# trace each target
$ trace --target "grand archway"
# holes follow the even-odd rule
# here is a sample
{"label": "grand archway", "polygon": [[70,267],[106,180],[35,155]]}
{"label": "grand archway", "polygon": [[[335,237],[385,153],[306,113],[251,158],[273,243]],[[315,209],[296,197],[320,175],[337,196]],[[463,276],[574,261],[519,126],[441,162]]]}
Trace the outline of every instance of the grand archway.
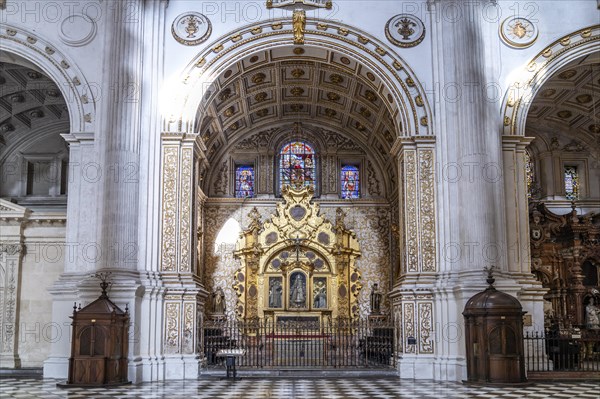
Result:
{"label": "grand archway", "polygon": [[[169,83],[175,95],[169,97],[164,109],[164,131],[162,141],[162,239],[160,259],[163,275],[180,282],[171,289],[168,283],[165,304],[166,354],[193,354],[204,341],[193,325],[202,325],[214,309],[216,299],[225,303],[224,312],[228,320],[235,320],[239,293],[234,289],[236,272],[242,265],[234,257],[232,244],[215,244],[215,239],[227,220],[233,219],[243,230],[248,228],[250,210],[256,207],[263,220],[270,217],[281,199],[284,177],[280,169],[283,148],[290,143],[307,143],[314,151],[315,198],[328,220],[335,220],[335,209],[342,206],[361,245],[369,248],[357,262],[364,288],[357,295],[354,314],[365,320],[370,311],[369,296],[376,283],[385,296],[382,306],[388,317],[411,331],[421,324],[418,353],[430,354],[434,351],[431,335],[433,298],[431,293],[415,297],[396,298],[393,303],[386,297],[401,274],[431,273],[436,271],[435,237],[434,142],[430,109],[420,83],[408,65],[392,50],[380,41],[353,27],[329,21],[307,21],[304,46],[292,44],[291,20],[273,20],[262,24],[244,27],[217,40],[191,62],[182,77]],[[343,194],[345,176],[342,171],[351,169],[357,178],[351,185],[357,188],[351,196]],[[420,309],[414,320],[400,317],[403,306]],[[253,185],[251,194],[246,196],[249,179]],[[409,337],[397,335],[397,343]],[[291,289],[291,282],[285,281],[284,287]],[[243,183],[245,195],[238,190]]]}

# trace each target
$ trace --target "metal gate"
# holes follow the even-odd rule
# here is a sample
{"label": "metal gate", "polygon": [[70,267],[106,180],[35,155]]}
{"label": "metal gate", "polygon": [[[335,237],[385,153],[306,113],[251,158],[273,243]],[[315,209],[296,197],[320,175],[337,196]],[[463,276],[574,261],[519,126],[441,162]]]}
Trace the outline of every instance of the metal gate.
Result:
{"label": "metal gate", "polygon": [[224,349],[245,349],[245,355],[236,361],[239,367],[266,368],[387,368],[395,367],[395,355],[394,328],[392,323],[378,321],[377,323],[367,320],[352,321],[340,320],[326,324],[300,320],[291,320],[284,323],[272,323],[257,320],[243,322],[213,321],[204,324],[204,352],[209,367],[222,365],[223,358],[217,356],[218,351]]}

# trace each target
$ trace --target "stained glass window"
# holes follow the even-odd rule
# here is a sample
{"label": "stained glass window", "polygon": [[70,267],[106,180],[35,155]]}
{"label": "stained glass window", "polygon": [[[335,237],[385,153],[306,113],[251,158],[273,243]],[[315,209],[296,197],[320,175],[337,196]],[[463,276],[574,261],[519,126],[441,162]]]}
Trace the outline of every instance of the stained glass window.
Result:
{"label": "stained glass window", "polygon": [[245,198],[254,196],[254,166],[236,166],[235,171],[235,196],[238,198]]}
{"label": "stained glass window", "polygon": [[315,152],[311,145],[302,141],[294,141],[284,145],[280,153],[279,170],[280,168],[280,187],[287,185],[297,188],[305,187],[310,185],[316,188],[316,170],[315,165],[316,161]]}
{"label": "stained glass window", "polygon": [[360,185],[359,170],[358,166],[352,165],[343,165],[341,171],[341,197],[344,199],[351,199],[360,198]]}
{"label": "stained glass window", "polygon": [[577,168],[576,166],[564,166],[564,175],[565,193],[567,200],[574,200],[578,199],[579,178]]}
{"label": "stained glass window", "polygon": [[526,173],[527,193],[527,197],[530,198],[532,197],[533,183],[535,179],[533,162],[528,152],[525,152],[525,169]]}

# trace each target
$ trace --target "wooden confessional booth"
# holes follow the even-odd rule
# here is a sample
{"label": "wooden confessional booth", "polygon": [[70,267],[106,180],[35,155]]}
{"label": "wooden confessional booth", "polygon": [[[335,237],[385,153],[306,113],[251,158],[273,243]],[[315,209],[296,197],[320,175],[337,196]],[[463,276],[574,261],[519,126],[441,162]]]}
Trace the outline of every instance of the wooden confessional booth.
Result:
{"label": "wooden confessional booth", "polygon": [[494,279],[490,273],[487,280],[490,287],[470,298],[465,307],[463,314],[465,321],[465,336],[466,342],[468,382],[481,383],[518,383],[526,381],[523,343],[523,315],[522,306],[516,298],[497,290],[493,287]]}
{"label": "wooden confessional booth", "polygon": [[72,346],[69,364],[68,380],[65,386],[95,386],[128,384],[128,345],[129,315],[127,307],[124,311],[108,298],[106,290],[109,284],[104,280],[101,284],[102,294],[98,299],[83,308],[78,309],[74,306],[72,318]]}

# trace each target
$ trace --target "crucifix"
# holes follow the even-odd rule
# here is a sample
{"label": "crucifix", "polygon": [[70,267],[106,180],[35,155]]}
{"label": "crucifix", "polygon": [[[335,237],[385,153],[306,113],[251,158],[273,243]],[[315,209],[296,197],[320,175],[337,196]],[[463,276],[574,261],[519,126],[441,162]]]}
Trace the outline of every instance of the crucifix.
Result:
{"label": "crucifix", "polygon": [[296,263],[299,263],[299,261],[300,247],[302,239],[300,239],[298,233],[295,239],[293,239],[295,247],[296,257]]}

